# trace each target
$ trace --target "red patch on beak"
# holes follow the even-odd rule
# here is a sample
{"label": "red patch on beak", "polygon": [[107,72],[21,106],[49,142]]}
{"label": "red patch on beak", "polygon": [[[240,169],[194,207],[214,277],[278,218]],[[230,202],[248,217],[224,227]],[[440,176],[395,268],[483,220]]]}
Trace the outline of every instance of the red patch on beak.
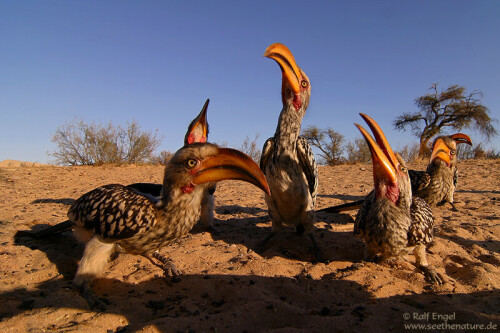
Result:
{"label": "red patch on beak", "polygon": [[190,133],[187,139],[188,144],[199,143],[206,143],[207,139],[206,137],[202,136],[197,136],[193,133]]}

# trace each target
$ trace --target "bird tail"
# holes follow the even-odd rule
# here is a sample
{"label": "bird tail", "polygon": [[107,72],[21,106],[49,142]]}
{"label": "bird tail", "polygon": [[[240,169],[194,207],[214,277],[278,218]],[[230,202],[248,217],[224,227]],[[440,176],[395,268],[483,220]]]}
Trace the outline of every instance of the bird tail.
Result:
{"label": "bird tail", "polygon": [[338,213],[342,212],[347,211],[358,209],[361,207],[364,202],[364,199],[356,201],[355,201],[335,206],[333,206],[317,210],[317,212]]}
{"label": "bird tail", "polygon": [[46,228],[36,232],[29,230],[21,230],[17,231],[16,236],[16,237],[23,236],[28,236],[33,238],[37,238],[37,239],[51,236],[65,231],[70,230],[74,227],[74,223],[68,220],[63,222],[62,222],[55,225]]}

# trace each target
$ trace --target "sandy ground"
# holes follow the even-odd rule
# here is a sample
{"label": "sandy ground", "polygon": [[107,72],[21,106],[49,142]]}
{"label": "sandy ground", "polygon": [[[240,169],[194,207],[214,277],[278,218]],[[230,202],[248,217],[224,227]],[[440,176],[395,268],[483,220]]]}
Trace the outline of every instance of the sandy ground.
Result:
{"label": "sandy ground", "polygon": [[[429,250],[428,261],[445,277],[446,283],[438,287],[430,286],[414,265],[414,256],[409,256],[393,265],[368,263],[361,267],[350,267],[355,263],[360,263],[364,256],[364,244],[352,234],[354,211],[350,214],[317,214],[316,237],[330,264],[312,264],[311,242],[288,227],[280,233],[262,257],[251,250],[271,231],[262,191],[243,182],[222,182],[216,192],[216,236],[197,226],[191,234],[161,251],[173,259],[184,274],[178,283],[167,283],[160,270],[143,257],[121,254],[109,263],[109,269],[93,284],[96,293],[110,302],[105,313],[93,312],[71,284],[83,247],[68,233],[42,240],[14,239],[15,230],[38,228],[65,220],[67,210],[75,198],[98,186],[109,183],[161,182],[163,168],[159,166],[105,166],[101,167],[5,166],[0,168],[0,302],[0,332],[86,331],[109,332],[359,332],[413,331],[404,325],[414,323],[439,331],[476,331],[500,327],[500,160],[461,161],[459,187],[455,197],[460,212],[453,212],[446,206],[435,209],[436,222],[435,243]],[[320,167],[320,184],[317,209],[361,198],[372,188],[371,165]],[[425,164],[409,165],[422,171]]]}

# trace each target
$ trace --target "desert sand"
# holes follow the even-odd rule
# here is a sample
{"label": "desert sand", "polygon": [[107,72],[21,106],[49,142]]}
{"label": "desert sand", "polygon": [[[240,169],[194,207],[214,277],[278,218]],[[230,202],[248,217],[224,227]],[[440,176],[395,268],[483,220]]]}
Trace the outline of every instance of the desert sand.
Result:
{"label": "desert sand", "polygon": [[[284,228],[262,256],[251,250],[269,233],[271,225],[261,191],[245,182],[221,182],[216,190],[215,236],[198,226],[186,237],[161,250],[183,271],[180,281],[173,283],[163,278],[162,271],[140,256],[120,254],[109,263],[109,269],[94,282],[93,290],[109,302],[106,312],[93,312],[71,283],[84,247],[68,232],[42,240],[14,237],[16,230],[39,229],[65,220],[68,208],[75,199],[91,189],[107,183],[161,182],[163,166],[131,166],[73,167],[6,165],[0,168],[0,301],[0,332],[88,331],[101,332],[387,332],[421,331],[404,325],[418,324],[441,331],[499,331],[500,321],[500,160],[459,161],[460,179],[455,198],[459,212],[453,212],[448,205],[434,209],[436,221],[435,242],[429,249],[428,261],[446,279],[443,286],[431,286],[414,264],[415,260],[411,254],[392,264],[363,263],[364,243],[352,234],[355,211],[344,214],[317,213],[315,236],[330,264],[312,263],[310,239],[295,234],[294,228]],[[343,165],[319,168],[320,182],[317,209],[361,198],[372,189],[371,165]],[[425,163],[409,164],[413,169],[424,170]]]}

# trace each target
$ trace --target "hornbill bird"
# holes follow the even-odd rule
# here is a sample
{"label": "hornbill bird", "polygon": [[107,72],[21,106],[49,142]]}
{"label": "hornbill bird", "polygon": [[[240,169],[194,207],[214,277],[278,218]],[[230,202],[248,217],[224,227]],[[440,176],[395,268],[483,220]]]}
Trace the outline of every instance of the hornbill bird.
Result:
{"label": "hornbill bird", "polygon": [[[77,238],[82,241],[87,241],[73,284],[81,289],[82,293],[92,308],[104,309],[104,304],[90,289],[91,281],[104,270],[111,255],[117,250],[146,257],[154,264],[162,268],[166,276],[176,276],[180,273],[171,260],[160,254],[158,250],[188,233],[199,218],[200,214],[200,206],[207,189],[214,182],[227,179],[243,180],[253,184],[269,194],[269,188],[264,175],[257,164],[249,157],[239,151],[228,148],[221,148],[209,143],[193,143],[178,150],[165,167],[163,185],[160,197],[145,196],[128,187],[116,184],[104,185],[83,195],[73,203],[68,212],[68,221],[61,223],[59,228],[73,229]],[[27,231],[21,231],[15,236],[32,235]]]}
{"label": "hornbill bird", "polygon": [[[453,202],[454,193],[457,183],[458,178],[457,161],[457,144],[464,143],[472,145],[470,137],[462,133],[458,133],[448,136],[439,136],[434,141],[430,161],[425,171],[409,170],[409,174],[413,196],[419,197],[423,199],[432,207],[450,203],[453,210],[457,210]],[[349,210],[358,209],[363,203],[365,199],[330,207],[319,210],[324,212],[337,213]]]}
{"label": "hornbill bird", "polygon": [[257,247],[257,252],[262,252],[266,244],[277,232],[284,225],[294,225],[298,234],[307,234],[313,243],[314,255],[318,261],[324,261],[313,235],[315,214],[314,209],[317,191],[318,180],[316,163],[310,146],[305,138],[299,136],[301,127],[301,121],[304,116],[310,100],[311,86],[307,75],[298,67],[290,50],[284,44],[276,43],[269,46],[265,51],[264,56],[275,60],[280,67],[282,74],[282,88],[281,92],[283,105],[274,136],[266,140],[261,155],[260,166],[266,177],[272,192],[265,197],[270,217],[272,221],[272,231]]}
{"label": "hornbill bird", "polygon": [[413,250],[417,265],[424,273],[427,279],[433,283],[443,284],[442,278],[433,268],[429,267],[426,258],[426,248],[433,240],[434,219],[431,208],[423,199],[412,196],[409,174],[406,164],[399,154],[394,154],[384,134],[376,122],[366,114],[360,114],[369,126],[376,139],[374,139],[361,125],[355,124],[365,139],[371,151],[373,168],[374,189],[367,197],[357,214],[354,224],[354,235],[364,238],[367,248],[367,260],[383,260],[402,256]]}
{"label": "hornbill bird", "polygon": [[[457,160],[457,145],[461,143],[466,143],[472,145],[470,137],[462,133],[457,133],[449,136],[440,136],[435,139],[429,165],[427,167],[425,173],[430,176],[430,181],[426,186],[414,191],[414,195],[424,199],[431,207],[447,203],[451,205],[453,210],[458,211],[454,204],[454,194],[458,179]],[[419,176],[424,173],[420,172]]]}
{"label": "hornbill bird", "polygon": [[[210,100],[207,99],[202,109],[196,118],[192,120],[189,126],[184,139],[184,146],[195,143],[204,143],[208,141],[209,125],[207,119],[207,111]],[[216,183],[212,183],[207,188],[203,196],[201,207],[200,223],[212,232],[216,232],[213,227],[214,209],[214,193],[216,189]],[[144,194],[159,197],[161,193],[162,185],[153,183],[136,183],[126,186]]]}

